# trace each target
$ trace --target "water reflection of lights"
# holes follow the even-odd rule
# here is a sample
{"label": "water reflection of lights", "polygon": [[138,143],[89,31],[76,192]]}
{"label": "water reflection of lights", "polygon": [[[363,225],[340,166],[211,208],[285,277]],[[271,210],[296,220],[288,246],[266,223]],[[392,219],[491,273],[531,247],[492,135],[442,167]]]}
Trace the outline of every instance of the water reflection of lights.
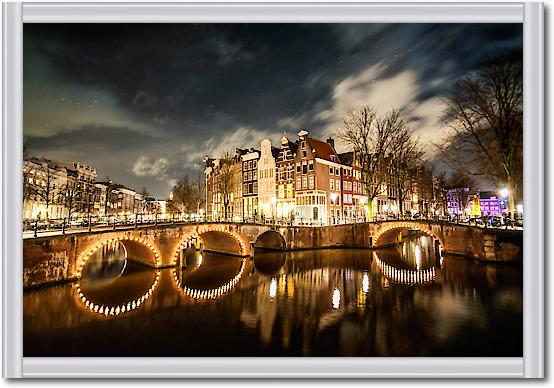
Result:
{"label": "water reflection of lights", "polygon": [[269,290],[269,294],[270,298],[274,298],[276,296],[277,292],[277,282],[276,278],[272,278],[271,281]]}
{"label": "water reflection of lights", "polygon": [[421,266],[421,249],[418,243],[415,246],[415,253],[416,269],[419,270],[420,270]]}
{"label": "water reflection of lights", "polygon": [[364,293],[368,293],[369,289],[369,280],[368,273],[364,271],[364,273],[362,283],[362,289]]}
{"label": "water reflection of lights", "polygon": [[95,304],[86,297],[80,288],[80,283],[76,283],[76,290],[80,301],[91,312],[106,316],[116,316],[125,313],[127,313],[138,308],[148,299],[149,299],[159,282],[160,276],[160,271],[157,271],[155,279],[150,288],[141,296],[131,301],[113,306]]}
{"label": "water reflection of lights", "polygon": [[399,269],[389,265],[378,258],[376,254],[374,254],[375,260],[382,273],[388,278],[392,280],[397,283],[408,284],[422,284],[432,282],[435,280],[435,266],[425,270],[413,270]]}
{"label": "water reflection of lights", "polygon": [[203,260],[203,258],[202,254],[199,254],[198,257],[197,267],[198,269],[201,265]]}
{"label": "water reflection of lights", "polygon": [[340,305],[340,299],[341,297],[340,292],[336,287],[333,292],[332,300],[332,304],[333,308],[338,309]]}
{"label": "water reflection of lights", "polygon": [[244,271],[245,265],[245,260],[241,260],[241,265],[238,273],[232,278],[227,282],[221,286],[213,289],[202,290],[198,289],[193,289],[181,284],[178,278],[176,270],[174,270],[173,275],[175,282],[178,287],[184,294],[193,299],[215,299],[232,290],[236,285],[242,276]]}

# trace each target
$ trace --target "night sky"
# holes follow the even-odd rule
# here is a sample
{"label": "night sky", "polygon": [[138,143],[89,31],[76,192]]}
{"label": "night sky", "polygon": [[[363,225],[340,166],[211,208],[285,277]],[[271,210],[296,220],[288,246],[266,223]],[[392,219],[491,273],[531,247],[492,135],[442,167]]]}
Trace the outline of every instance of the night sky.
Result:
{"label": "night sky", "polygon": [[[443,136],[446,130],[440,120],[443,99],[453,83],[493,57],[514,50],[522,50],[522,24],[24,24],[24,134],[30,155],[85,163],[97,169],[99,181],[108,176],[139,191],[145,186],[155,197],[166,198],[171,185],[182,176],[203,170],[203,159],[206,155],[217,156],[222,150],[237,147],[259,147],[259,141],[269,137],[277,146],[284,131],[294,140],[299,129],[305,128],[315,137],[323,139],[336,132],[345,113],[367,103],[383,113],[393,107],[400,109],[405,118],[426,144]],[[432,159],[432,146],[427,147]]]}

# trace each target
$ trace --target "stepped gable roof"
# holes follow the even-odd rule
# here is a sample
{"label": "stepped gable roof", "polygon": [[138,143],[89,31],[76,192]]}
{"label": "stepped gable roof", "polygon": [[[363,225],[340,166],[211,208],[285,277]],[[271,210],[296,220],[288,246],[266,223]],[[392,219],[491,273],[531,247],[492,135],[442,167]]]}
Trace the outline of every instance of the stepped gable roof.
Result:
{"label": "stepped gable roof", "polygon": [[296,154],[298,149],[299,143],[298,141],[293,142],[289,140],[288,144],[289,146],[289,148],[293,154]]}
{"label": "stepped gable roof", "polygon": [[337,154],[333,147],[328,143],[308,137],[307,139],[308,143],[313,150],[315,150],[315,156],[322,159],[337,163],[340,161]]}

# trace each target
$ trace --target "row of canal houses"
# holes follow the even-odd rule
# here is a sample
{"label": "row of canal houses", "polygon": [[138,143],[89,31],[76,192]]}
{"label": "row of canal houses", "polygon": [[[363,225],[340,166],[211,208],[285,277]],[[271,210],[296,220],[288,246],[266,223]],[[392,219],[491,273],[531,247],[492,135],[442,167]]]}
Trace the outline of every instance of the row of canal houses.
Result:
{"label": "row of canal houses", "polygon": [[[297,224],[320,225],[362,221],[367,218],[368,198],[360,165],[354,152],[337,153],[331,138],[324,142],[310,137],[308,131],[302,130],[298,133],[298,140],[293,142],[286,135],[281,138],[280,148],[274,147],[269,139],[262,140],[260,150],[237,148],[234,155],[227,160],[206,158],[206,211],[210,216],[233,218],[234,220],[253,219],[261,220],[284,219],[292,221]],[[374,214],[383,214],[395,210],[394,184],[390,182],[381,195],[374,199],[373,210]],[[232,174],[232,184],[221,185],[222,174]],[[410,204],[406,204],[404,209],[410,209]]]}

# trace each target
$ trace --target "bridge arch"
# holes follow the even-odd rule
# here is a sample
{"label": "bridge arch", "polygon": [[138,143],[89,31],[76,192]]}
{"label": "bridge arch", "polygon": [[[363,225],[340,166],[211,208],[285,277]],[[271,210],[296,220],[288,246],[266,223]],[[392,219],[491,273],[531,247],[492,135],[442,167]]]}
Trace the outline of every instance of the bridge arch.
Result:
{"label": "bridge arch", "polygon": [[398,222],[390,222],[382,223],[380,228],[378,228],[373,238],[372,245],[377,246],[379,245],[387,234],[395,230],[400,230],[404,229],[417,230],[422,232],[438,240],[440,245],[444,248],[444,242],[442,237],[438,232],[434,231],[430,224],[416,222],[404,221],[400,221]]}
{"label": "bridge arch", "polygon": [[240,256],[248,256],[250,252],[249,248],[249,244],[242,235],[223,226],[211,225],[199,226],[189,233],[185,234],[176,245],[171,258],[171,264],[176,266],[180,252],[191,240],[195,240],[200,245],[196,247],[209,251]]}
{"label": "bridge arch", "polygon": [[98,250],[108,245],[108,244],[117,242],[122,244],[125,250],[126,255],[126,259],[131,258],[141,262],[144,264],[156,267],[161,266],[161,256],[159,250],[149,241],[141,237],[125,236],[109,238],[102,241],[98,241],[90,245],[78,256],[77,265],[76,277],[81,278],[83,269],[88,259],[98,252]]}
{"label": "bridge arch", "polygon": [[254,242],[254,248],[266,249],[271,250],[278,250],[282,251],[286,249],[286,243],[285,239],[282,234],[275,230],[268,230],[260,233],[256,238]]}

